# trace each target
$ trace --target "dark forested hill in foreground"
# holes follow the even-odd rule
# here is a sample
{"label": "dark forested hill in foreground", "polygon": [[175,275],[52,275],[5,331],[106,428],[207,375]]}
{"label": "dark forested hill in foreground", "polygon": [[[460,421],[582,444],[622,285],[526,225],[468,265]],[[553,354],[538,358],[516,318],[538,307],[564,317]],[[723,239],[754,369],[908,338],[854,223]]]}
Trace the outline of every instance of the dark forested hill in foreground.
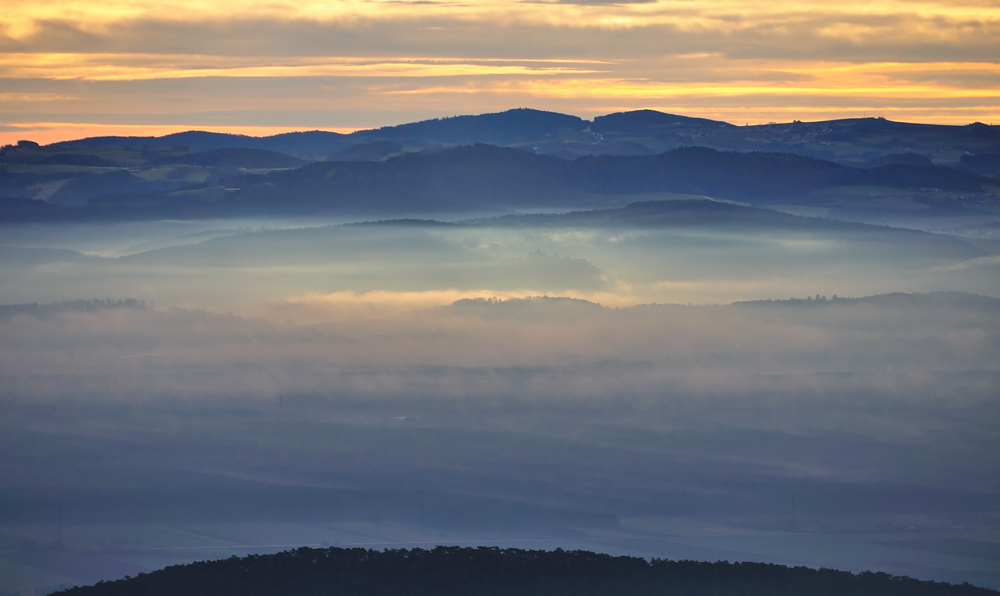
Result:
{"label": "dark forested hill in foreground", "polygon": [[647,595],[696,596],[808,595],[813,596],[896,596],[995,595],[1000,593],[966,584],[952,585],[868,572],[859,574],[826,569],[792,568],[772,564],[652,560],[579,551],[528,551],[519,549],[440,547],[430,550],[307,549],[303,548],[271,555],[257,555],[171,567],[136,577],[59,592],[68,596],[274,596],[292,594],[299,596],[563,596],[643,596]]}

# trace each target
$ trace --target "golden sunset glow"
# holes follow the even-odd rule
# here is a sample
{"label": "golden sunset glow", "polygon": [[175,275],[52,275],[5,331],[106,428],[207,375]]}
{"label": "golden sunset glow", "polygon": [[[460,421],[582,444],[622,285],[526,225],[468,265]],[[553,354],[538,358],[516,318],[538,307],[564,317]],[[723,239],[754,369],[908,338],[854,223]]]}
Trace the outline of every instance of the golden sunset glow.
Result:
{"label": "golden sunset glow", "polygon": [[[758,26],[761,20],[770,20],[772,25],[833,15],[860,17],[905,15],[917,19],[946,19],[974,27],[976,22],[995,20],[1000,10],[996,4],[988,1],[945,2],[939,1],[916,1],[844,2],[833,4],[816,0],[809,1],[765,3],[734,0],[691,2],[683,0],[660,0],[653,2],[560,2],[554,1],[516,2],[500,0],[471,0],[463,2],[415,2],[348,0],[301,2],[263,0],[242,2],[236,7],[229,3],[179,0],[160,2],[137,0],[104,1],[82,0],[51,0],[17,3],[9,7],[5,20],[14,27],[12,34],[16,36],[33,33],[42,21],[71,20],[93,29],[130,20],[155,18],[174,21],[229,20],[235,17],[322,21],[357,18],[395,18],[460,15],[468,18],[499,17],[504,20],[567,24],[578,27],[605,26],[641,26],[683,20],[690,29],[724,26],[729,31]],[[846,32],[832,23],[825,30],[828,34],[860,35],[866,28]],[[743,16],[747,21],[733,23],[732,15]]]}
{"label": "golden sunset glow", "polygon": [[448,59],[435,61],[406,59],[356,59],[331,61],[321,58],[290,60],[276,60],[271,64],[238,64],[239,60],[216,56],[133,56],[74,54],[35,54],[28,57],[7,55],[0,60],[0,71],[8,78],[76,79],[94,81],[127,81],[211,77],[270,78],[279,77],[444,77],[496,75],[532,75],[581,74],[595,72],[587,69],[558,66],[506,65],[472,60],[470,64]]}
{"label": "golden sunset glow", "polygon": [[186,129],[268,131],[313,129],[346,130],[459,114],[488,112],[527,106],[590,117],[614,110],[651,108],[742,123],[850,117],[871,113],[923,123],[1000,122],[1000,5],[990,1],[852,2],[836,4],[814,1],[763,3],[734,0],[699,2],[676,0],[612,3],[590,0],[566,1],[375,2],[351,0],[317,2],[255,1],[233,4],[179,0],[152,1],[13,0],[0,16],[0,141],[30,132],[46,140],[127,127],[139,134]]}

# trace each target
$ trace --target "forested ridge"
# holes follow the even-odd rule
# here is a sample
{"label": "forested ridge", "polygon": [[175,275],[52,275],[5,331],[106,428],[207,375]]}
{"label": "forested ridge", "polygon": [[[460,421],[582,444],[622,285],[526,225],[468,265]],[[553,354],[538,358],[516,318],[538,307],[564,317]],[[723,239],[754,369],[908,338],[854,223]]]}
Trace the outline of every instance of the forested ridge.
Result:
{"label": "forested ridge", "polygon": [[885,596],[992,595],[999,593],[967,584],[953,585],[869,572],[854,574],[842,571],[757,563],[744,563],[653,560],[580,551],[502,549],[494,547],[441,547],[432,550],[406,549],[378,551],[359,548],[302,548],[269,555],[254,555],[174,566],[139,576],[58,592],[70,596],[182,595],[243,596],[311,595],[390,596],[563,596],[642,596],[649,595],[696,596],[817,595]]}

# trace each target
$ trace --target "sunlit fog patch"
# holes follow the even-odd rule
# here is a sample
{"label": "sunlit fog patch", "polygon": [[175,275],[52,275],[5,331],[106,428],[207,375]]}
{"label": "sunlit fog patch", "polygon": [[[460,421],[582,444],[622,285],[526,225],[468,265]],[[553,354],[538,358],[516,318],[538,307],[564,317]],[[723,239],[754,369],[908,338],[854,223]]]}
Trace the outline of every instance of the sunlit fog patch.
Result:
{"label": "sunlit fog patch", "polygon": [[381,318],[412,313],[416,311],[424,311],[463,300],[475,299],[500,300],[524,297],[533,294],[529,291],[514,293],[483,289],[466,290],[450,288],[442,290],[396,292],[384,290],[375,290],[361,293],[350,290],[320,295],[311,295],[263,304],[252,310],[266,318],[282,320],[299,324],[331,321],[346,318]]}
{"label": "sunlit fog patch", "polygon": [[[874,229],[863,237],[841,232],[789,233],[764,231],[753,233],[687,229],[584,229],[499,227],[410,222],[249,231],[205,238],[199,234],[216,234],[224,228],[206,221],[204,228],[166,226],[153,229],[153,241],[170,245],[110,259],[88,256],[70,250],[100,251],[103,235],[110,248],[131,235],[121,228],[75,227],[62,236],[47,228],[33,235],[23,229],[15,236],[20,248],[0,250],[0,303],[56,302],[84,297],[132,297],[162,306],[250,312],[262,304],[349,292],[374,299],[378,292],[401,294],[443,292],[441,305],[452,290],[483,297],[565,296],[585,299],[613,307],[647,303],[722,304],[739,300],[821,295],[862,296],[898,291],[917,292],[956,290],[1000,296],[1000,277],[981,275],[992,257],[960,239]],[[57,252],[45,247],[46,242],[60,248]]]}
{"label": "sunlit fog patch", "polygon": [[[1000,313],[994,303],[947,295],[934,301],[899,297],[882,302],[816,299],[717,306],[643,306],[616,308],[567,297],[506,298],[482,292],[451,291],[426,293],[341,293],[269,305],[246,317],[195,310],[111,307],[81,311],[72,308],[40,314],[28,307],[9,309],[1,322],[4,384],[14,392],[70,394],[81,386],[104,387],[94,395],[181,391],[185,394],[251,392],[256,384],[292,392],[311,392],[336,387],[362,369],[385,378],[403,378],[424,367],[491,370],[518,367],[584,371],[572,374],[589,378],[585,393],[610,400],[618,392],[658,394],[663,383],[700,386],[702,391],[725,391],[739,386],[738,378],[777,376],[809,377],[816,374],[907,374],[919,372],[995,371]],[[586,368],[598,362],[638,363],[647,368],[613,381]],[[421,384],[448,387],[447,393],[481,393],[490,385],[451,385],[452,373],[421,376]],[[556,382],[544,391],[566,389]],[[455,297],[448,307],[433,305]],[[547,373],[534,378],[544,386]]]}

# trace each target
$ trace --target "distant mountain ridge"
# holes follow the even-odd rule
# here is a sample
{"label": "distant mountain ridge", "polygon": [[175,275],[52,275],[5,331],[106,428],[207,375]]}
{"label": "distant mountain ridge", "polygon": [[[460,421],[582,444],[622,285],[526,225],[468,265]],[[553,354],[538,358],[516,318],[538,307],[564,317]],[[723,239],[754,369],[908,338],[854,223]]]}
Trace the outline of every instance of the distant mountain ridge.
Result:
{"label": "distant mountain ridge", "polygon": [[255,149],[278,152],[304,159],[322,159],[353,146],[386,141],[403,142],[422,147],[447,146],[482,143],[502,146],[530,142],[554,135],[578,132],[586,128],[588,123],[579,117],[524,108],[519,108],[503,112],[435,119],[343,134],[323,131],[294,132],[262,137],[198,131],[189,131],[157,137],[95,137],[53,144],[57,147],[101,146],[144,147],[163,149],[183,147],[196,152],[227,148]]}
{"label": "distant mountain ridge", "polygon": [[585,155],[635,155],[644,152],[655,153],[687,145],[742,152],[758,150],[778,151],[861,165],[891,154],[910,154],[939,162],[958,163],[963,154],[1000,155],[1000,127],[976,123],[964,126],[915,124],[875,118],[737,126],[726,122],[666,113],[648,109],[614,113],[595,117],[592,122],[575,116],[526,108],[519,108],[501,112],[440,118],[343,134],[323,131],[295,132],[259,137],[197,131],[182,132],[159,137],[95,137],[50,145],[56,148],[111,146],[160,148],[186,147],[194,152],[225,148],[243,148],[273,151],[308,160],[321,160],[355,145],[388,141],[397,142],[412,150],[480,143],[512,147],[569,158]]}
{"label": "distant mountain ridge", "polygon": [[[791,204],[870,221],[886,210],[961,217],[990,225],[990,211],[1000,200],[1000,128],[986,125],[948,126],[899,123],[877,118],[748,126],[646,110],[615,113],[588,120],[559,113],[522,108],[496,113],[428,120],[346,134],[316,131],[257,137],[192,131],[157,137],[98,137],[40,147],[30,141],[0,148],[0,219],[196,217],[210,216],[339,214],[390,217],[425,216],[441,212],[496,213],[506,210],[621,205],[642,194],[677,193],[701,195],[756,204]],[[58,205],[55,209],[23,202],[23,198]]]}
{"label": "distant mountain ridge", "polygon": [[189,151],[200,152],[222,149],[251,149],[277,152],[300,158],[313,159],[319,155],[344,149],[352,143],[345,141],[346,135],[324,131],[292,132],[263,137],[192,130],[157,137],[135,136],[124,137],[120,136],[93,137],[72,141],[56,143],[47,147],[60,148],[89,147],[117,147],[163,149],[182,148]]}

